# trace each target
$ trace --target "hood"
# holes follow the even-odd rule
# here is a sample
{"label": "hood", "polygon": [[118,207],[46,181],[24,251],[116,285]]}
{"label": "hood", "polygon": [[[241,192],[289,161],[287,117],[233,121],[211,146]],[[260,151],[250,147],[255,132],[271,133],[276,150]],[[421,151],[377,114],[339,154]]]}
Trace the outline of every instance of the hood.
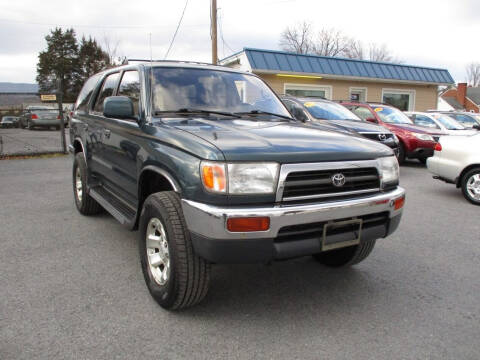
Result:
{"label": "hood", "polygon": [[315,123],[320,122],[323,124],[330,124],[336,127],[353,131],[360,133],[391,133],[388,129],[378,125],[364,121],[344,120],[316,120]]}
{"label": "hood", "polygon": [[445,135],[445,133],[440,130],[432,129],[413,124],[397,124],[387,123],[389,124],[385,124],[390,128],[388,129],[397,129],[418,133],[436,135]]}
{"label": "hood", "polygon": [[173,119],[163,122],[169,126],[196,136],[218,148],[223,154],[226,161],[273,161],[281,163],[316,162],[326,161],[367,160],[394,154],[388,147],[363,138],[351,136],[339,132],[315,128],[298,123],[254,120],[250,118],[246,119],[210,120],[195,117],[187,119]]}

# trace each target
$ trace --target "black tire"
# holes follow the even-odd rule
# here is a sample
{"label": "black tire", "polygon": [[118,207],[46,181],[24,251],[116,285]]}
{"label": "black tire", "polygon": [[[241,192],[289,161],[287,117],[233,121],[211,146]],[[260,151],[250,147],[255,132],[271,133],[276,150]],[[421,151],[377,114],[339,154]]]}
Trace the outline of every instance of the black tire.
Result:
{"label": "black tire", "polygon": [[372,240],[368,241],[362,242],[358,245],[352,246],[338,249],[324,252],[314,255],[314,258],[322,264],[331,267],[346,267],[354,265],[359,263],[369,256],[375,246],[376,240]]}
{"label": "black tire", "polygon": [[398,158],[398,163],[401,165],[405,163],[405,157],[406,159],[405,151],[405,147],[401,141],[399,144],[398,153],[399,151],[398,155],[397,160]]}
{"label": "black tire", "polygon": [[469,181],[473,176],[478,175],[480,176],[480,167],[476,167],[476,168],[471,169],[468,171],[462,176],[461,183],[462,192],[464,196],[467,200],[473,204],[478,205],[480,205],[480,199],[475,199],[469,192],[467,186]]}
{"label": "black tire", "polygon": [[[174,191],[153,193],[145,200],[140,217],[139,229],[140,229],[139,249],[142,269],[146,284],[153,298],[165,309],[174,310],[185,308],[199,303],[207,294],[210,276],[210,264],[195,254],[193,248],[190,235],[187,229],[178,195]],[[166,234],[168,246],[170,271],[168,278],[163,285],[156,281],[148,264],[146,240],[148,223],[153,219],[158,219],[163,226]]]}
{"label": "black tire", "polygon": [[55,129],[57,131],[61,130],[60,129],[60,126],[56,126]]}
{"label": "black tire", "polygon": [[421,164],[426,165],[427,161],[427,158],[418,158],[418,160]]}
{"label": "black tire", "polygon": [[[85,161],[83,153],[80,152],[75,155],[73,166],[73,190],[75,203],[78,210],[81,214],[86,215],[94,215],[99,213],[104,209],[88,194],[87,185],[87,173]],[[78,195],[76,180],[77,170],[78,168],[81,180],[81,186],[82,192],[80,198]]]}

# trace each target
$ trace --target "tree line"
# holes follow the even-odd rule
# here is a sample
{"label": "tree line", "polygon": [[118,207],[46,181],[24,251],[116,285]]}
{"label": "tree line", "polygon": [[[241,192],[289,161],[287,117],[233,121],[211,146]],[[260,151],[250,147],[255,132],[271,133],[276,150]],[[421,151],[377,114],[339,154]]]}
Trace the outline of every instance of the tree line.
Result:
{"label": "tree line", "polygon": [[37,73],[36,79],[41,93],[51,93],[57,90],[57,81],[60,81],[63,91],[63,97],[65,102],[74,102],[84,83],[89,77],[98,72],[110,67],[117,65],[122,60],[114,58],[114,54],[107,41],[107,51],[103,49],[94,38],[82,36],[79,41],[73,28],[63,30],[60,28],[55,28],[45,37],[46,43],[46,49],[38,54]]}

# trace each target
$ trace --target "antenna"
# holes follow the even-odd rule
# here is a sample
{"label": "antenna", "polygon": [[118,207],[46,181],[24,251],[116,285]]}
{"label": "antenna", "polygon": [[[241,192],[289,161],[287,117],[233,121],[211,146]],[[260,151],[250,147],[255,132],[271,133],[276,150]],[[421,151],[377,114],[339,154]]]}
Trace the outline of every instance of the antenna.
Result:
{"label": "antenna", "polygon": [[152,49],[152,35],[150,31],[149,35],[149,39],[150,57],[150,124],[152,123],[153,113],[153,92],[154,94],[153,87],[153,68]]}

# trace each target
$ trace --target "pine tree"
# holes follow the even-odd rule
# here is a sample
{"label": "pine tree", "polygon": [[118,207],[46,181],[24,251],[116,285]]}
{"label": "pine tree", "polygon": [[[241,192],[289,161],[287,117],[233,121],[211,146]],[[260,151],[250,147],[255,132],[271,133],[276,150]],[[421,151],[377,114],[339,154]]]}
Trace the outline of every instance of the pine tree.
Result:
{"label": "pine tree", "polygon": [[56,80],[61,80],[65,101],[74,101],[77,94],[74,89],[78,70],[78,45],[75,36],[75,32],[72,28],[64,31],[60,28],[55,28],[45,38],[47,45],[47,49],[39,53],[39,60],[37,66],[37,75],[36,79],[39,85],[40,91],[51,92],[56,89]]}

